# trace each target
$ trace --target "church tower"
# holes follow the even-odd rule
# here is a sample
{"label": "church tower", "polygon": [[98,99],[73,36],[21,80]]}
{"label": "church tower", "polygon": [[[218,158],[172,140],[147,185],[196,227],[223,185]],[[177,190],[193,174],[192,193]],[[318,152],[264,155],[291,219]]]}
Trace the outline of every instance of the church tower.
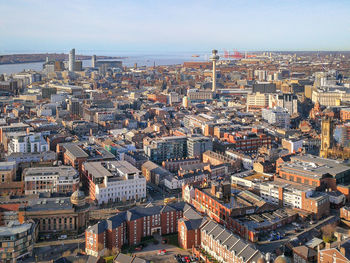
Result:
{"label": "church tower", "polygon": [[322,119],[321,130],[321,142],[320,157],[327,158],[328,154],[328,149],[331,149],[333,146],[333,122],[331,118],[329,117],[325,117]]}

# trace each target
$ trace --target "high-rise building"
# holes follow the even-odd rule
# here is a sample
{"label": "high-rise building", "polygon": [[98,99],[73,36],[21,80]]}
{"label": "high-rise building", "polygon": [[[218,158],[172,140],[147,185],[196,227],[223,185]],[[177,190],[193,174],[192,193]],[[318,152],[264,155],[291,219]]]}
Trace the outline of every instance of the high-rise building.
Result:
{"label": "high-rise building", "polygon": [[74,48],[70,51],[69,56],[69,63],[68,68],[69,66],[69,71],[74,71],[75,69],[75,50]]}
{"label": "high-rise building", "polygon": [[94,69],[96,66],[96,55],[93,55],[92,58],[92,63],[91,64]]}

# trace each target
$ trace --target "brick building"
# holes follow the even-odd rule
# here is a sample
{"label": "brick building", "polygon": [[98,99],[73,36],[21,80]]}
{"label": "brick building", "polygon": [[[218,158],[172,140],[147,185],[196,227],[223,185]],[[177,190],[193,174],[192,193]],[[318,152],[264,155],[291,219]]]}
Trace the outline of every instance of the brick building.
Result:
{"label": "brick building", "polygon": [[[263,258],[263,254],[252,245],[236,236],[228,230],[222,226],[213,221],[209,221],[201,230],[201,247],[205,252],[213,257],[220,262],[236,262],[241,263],[245,262],[249,263],[258,262],[259,259]],[[196,255],[197,253],[199,257],[202,253],[196,250]]]}
{"label": "brick building", "polygon": [[89,255],[97,255],[106,248],[111,249],[115,247],[121,248],[123,244],[135,245],[140,243],[143,238],[157,233],[163,235],[178,232],[178,219],[182,218],[185,204],[184,202],[180,202],[162,206],[147,207],[147,208],[136,207],[131,209],[126,212],[122,212],[113,217],[106,220],[103,220],[94,225],[87,228],[85,232],[86,240],[86,253]]}
{"label": "brick building", "polygon": [[199,247],[201,243],[201,235],[200,230],[208,221],[199,214],[194,208],[187,204],[186,204],[184,208],[183,218],[178,220],[178,242],[180,247],[186,249],[190,249],[194,247]]}
{"label": "brick building", "polygon": [[318,251],[318,261],[316,262],[323,263],[332,263],[336,262],[349,263],[350,261],[350,240],[348,239],[337,246],[339,247],[325,249]]}
{"label": "brick building", "polygon": [[339,191],[345,195],[349,201],[350,197],[349,193],[350,173],[350,168],[347,166],[336,160],[326,159],[311,155],[296,155],[294,156],[290,156],[290,161],[284,161],[280,158],[276,164],[276,170],[279,176],[275,176],[275,180],[310,186],[320,190],[330,189],[333,191]]}

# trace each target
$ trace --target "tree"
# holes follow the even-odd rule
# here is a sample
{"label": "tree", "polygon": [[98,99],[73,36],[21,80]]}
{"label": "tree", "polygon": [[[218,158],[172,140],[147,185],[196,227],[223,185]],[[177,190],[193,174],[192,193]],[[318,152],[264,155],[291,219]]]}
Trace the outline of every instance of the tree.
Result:
{"label": "tree", "polygon": [[336,227],[336,225],[334,224],[330,224],[323,226],[321,229],[323,235],[323,239],[325,241],[323,242],[330,243],[336,240],[335,236],[334,235]]}

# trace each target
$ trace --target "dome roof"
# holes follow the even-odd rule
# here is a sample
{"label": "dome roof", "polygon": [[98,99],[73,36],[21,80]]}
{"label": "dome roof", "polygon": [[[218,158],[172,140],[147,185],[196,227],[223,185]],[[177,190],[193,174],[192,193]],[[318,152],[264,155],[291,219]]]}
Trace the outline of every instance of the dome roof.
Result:
{"label": "dome roof", "polygon": [[78,190],[76,191],[71,195],[70,200],[73,205],[75,205],[80,206],[85,205],[85,195],[82,191]]}
{"label": "dome roof", "polygon": [[274,263],[291,263],[291,260],[287,257],[285,255],[281,255],[279,256],[275,259]]}

